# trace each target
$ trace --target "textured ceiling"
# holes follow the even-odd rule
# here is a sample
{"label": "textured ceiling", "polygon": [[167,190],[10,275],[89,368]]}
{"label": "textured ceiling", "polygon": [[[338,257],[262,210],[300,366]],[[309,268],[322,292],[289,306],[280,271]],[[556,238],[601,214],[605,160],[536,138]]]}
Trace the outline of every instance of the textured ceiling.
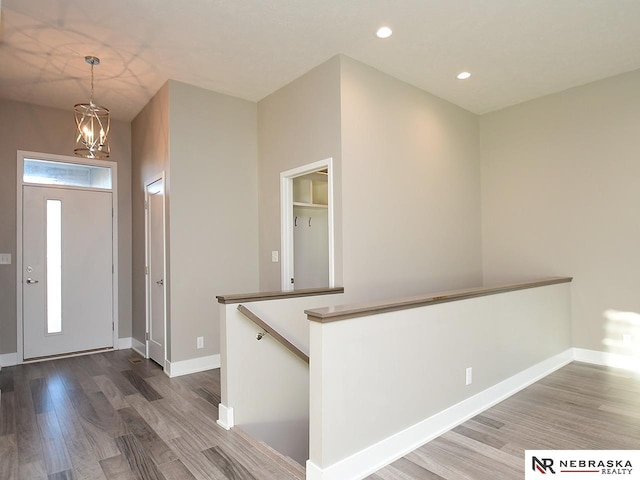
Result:
{"label": "textured ceiling", "polygon": [[[74,103],[88,100],[90,79],[84,55],[98,55],[103,63],[95,69],[97,103],[109,107],[115,119],[131,120],[168,78],[254,101],[264,97],[340,52],[476,113],[483,113],[595,80],[640,68],[640,0],[21,0],[2,0],[0,22],[0,97],[70,110]],[[374,36],[375,29],[385,23],[394,29],[393,37],[382,41]],[[467,81],[456,80],[455,75],[465,69],[474,75]]]}

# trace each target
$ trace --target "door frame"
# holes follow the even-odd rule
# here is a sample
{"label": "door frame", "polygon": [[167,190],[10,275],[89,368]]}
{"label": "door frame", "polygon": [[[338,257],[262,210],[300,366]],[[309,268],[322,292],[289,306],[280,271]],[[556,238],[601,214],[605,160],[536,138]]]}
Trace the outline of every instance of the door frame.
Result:
{"label": "door frame", "polygon": [[146,320],[145,329],[145,358],[149,358],[149,339],[151,315],[150,277],[149,272],[150,248],[149,250],[150,236],[150,228],[148,204],[149,200],[148,187],[158,181],[162,181],[163,196],[162,227],[162,245],[164,262],[163,269],[163,275],[164,281],[163,288],[164,294],[163,303],[164,325],[164,360],[162,366],[164,371],[166,367],[167,357],[167,285],[168,281],[167,276],[166,227],[166,184],[165,171],[160,172],[162,173],[145,182],[144,195],[145,219],[145,316]]}
{"label": "door frame", "polygon": [[23,273],[23,185],[41,186],[49,188],[56,188],[94,190],[90,188],[25,183],[23,179],[24,173],[24,159],[30,159],[106,167],[111,169],[112,177],[112,251],[113,266],[112,281],[112,338],[114,350],[119,348],[118,319],[118,278],[119,274],[118,257],[118,206],[117,183],[117,163],[112,161],[99,160],[36,152],[17,150],[17,160],[16,195],[17,199],[16,236],[17,240],[16,247],[16,284],[17,314],[17,363],[24,363],[23,324],[23,285],[22,281]]}
{"label": "door frame", "polygon": [[280,173],[280,185],[281,227],[281,290],[286,291],[294,290],[295,284],[290,284],[290,278],[294,276],[294,230],[293,207],[293,179],[326,168],[328,175],[328,220],[329,272],[329,288],[333,288],[335,284],[335,258],[334,235],[334,193],[333,160],[331,157],[326,159],[285,171]]}

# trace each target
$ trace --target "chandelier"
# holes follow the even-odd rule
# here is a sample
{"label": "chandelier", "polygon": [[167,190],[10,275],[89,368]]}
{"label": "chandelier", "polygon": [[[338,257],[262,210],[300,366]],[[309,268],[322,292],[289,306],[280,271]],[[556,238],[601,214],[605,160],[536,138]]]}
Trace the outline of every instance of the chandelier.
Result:
{"label": "chandelier", "polygon": [[77,155],[88,158],[104,159],[109,157],[110,151],[108,141],[108,137],[110,125],[110,116],[109,111],[106,107],[99,106],[94,103],[94,77],[93,70],[95,65],[99,65],[100,61],[99,58],[92,56],[86,56],[85,61],[91,65],[91,95],[89,104],[79,103],[74,106],[74,113],[76,125],[76,138],[74,152]]}

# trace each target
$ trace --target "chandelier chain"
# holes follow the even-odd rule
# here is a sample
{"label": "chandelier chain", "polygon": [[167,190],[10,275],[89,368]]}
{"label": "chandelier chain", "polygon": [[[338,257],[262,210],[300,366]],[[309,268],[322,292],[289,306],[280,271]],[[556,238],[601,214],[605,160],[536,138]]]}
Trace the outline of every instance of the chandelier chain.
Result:
{"label": "chandelier chain", "polygon": [[90,103],[93,104],[94,104],[94,71],[93,73],[94,67],[94,62],[91,62],[91,92]]}

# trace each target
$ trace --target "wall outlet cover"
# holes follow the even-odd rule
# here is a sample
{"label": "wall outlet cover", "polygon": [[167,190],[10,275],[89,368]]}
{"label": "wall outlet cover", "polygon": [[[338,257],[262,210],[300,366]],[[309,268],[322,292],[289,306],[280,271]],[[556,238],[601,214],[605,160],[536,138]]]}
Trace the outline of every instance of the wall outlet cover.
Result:
{"label": "wall outlet cover", "polygon": [[468,367],[467,369],[466,367],[466,373],[465,378],[466,384],[467,386],[472,384],[472,367]]}

